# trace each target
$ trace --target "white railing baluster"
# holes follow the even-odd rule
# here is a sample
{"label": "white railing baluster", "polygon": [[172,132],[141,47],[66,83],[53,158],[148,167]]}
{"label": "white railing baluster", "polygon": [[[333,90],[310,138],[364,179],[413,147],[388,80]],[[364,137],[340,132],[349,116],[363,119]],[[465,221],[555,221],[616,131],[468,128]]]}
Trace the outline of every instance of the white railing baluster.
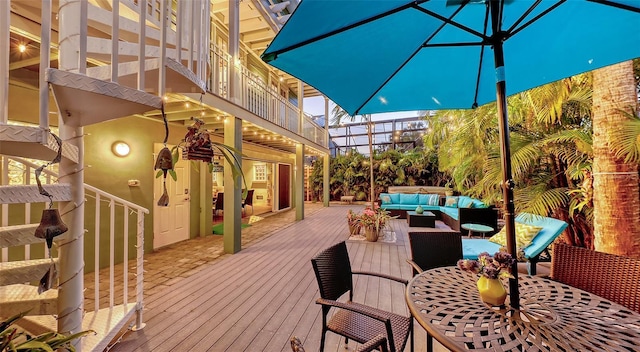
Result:
{"label": "white railing baluster", "polygon": [[142,211],[138,209],[137,214],[137,223],[136,246],[136,302],[137,306],[136,327],[137,330],[144,328],[143,317],[143,296],[144,274],[143,266],[144,260],[143,261],[144,249],[144,215]]}
{"label": "white railing baluster", "polygon": [[100,224],[101,198],[100,194],[96,194],[95,199],[95,206],[94,243],[94,305],[94,311],[99,311],[99,298],[100,300],[99,291],[100,251]]}
{"label": "white railing baluster", "polygon": [[110,226],[109,239],[110,243],[109,248],[110,257],[109,262],[109,297],[110,307],[114,307],[114,276],[115,254],[115,204],[113,199],[109,201],[110,213]]}
{"label": "white railing baluster", "polygon": [[124,281],[123,290],[123,304],[128,304],[128,287],[129,283],[128,278],[128,242],[129,232],[128,228],[129,220],[129,207],[125,205],[123,211],[123,264],[123,283]]}

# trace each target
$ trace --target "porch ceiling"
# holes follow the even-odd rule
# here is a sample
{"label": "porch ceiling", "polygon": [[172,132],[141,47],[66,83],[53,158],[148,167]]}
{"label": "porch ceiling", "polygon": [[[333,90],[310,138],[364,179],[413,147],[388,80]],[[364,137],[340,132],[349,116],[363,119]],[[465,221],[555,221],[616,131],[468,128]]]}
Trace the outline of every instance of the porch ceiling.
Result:
{"label": "porch ceiling", "polygon": [[[204,106],[197,102],[180,95],[168,94],[165,103],[165,114],[169,123],[185,126],[185,135],[187,131],[186,127],[193,124],[193,118],[197,118],[205,122],[204,128],[209,131],[212,135],[223,137],[225,120],[231,117],[229,114],[215,108]],[[283,134],[277,131],[281,127],[267,128],[272,124],[266,120],[262,126],[243,119],[242,124],[242,141],[271,149],[275,151],[295,154],[296,142],[293,137],[294,133],[288,132],[289,136]],[[154,110],[142,115],[145,117],[162,120],[162,116],[160,110]],[[305,148],[305,155],[313,156],[316,155],[323,155],[320,150],[306,145]]]}

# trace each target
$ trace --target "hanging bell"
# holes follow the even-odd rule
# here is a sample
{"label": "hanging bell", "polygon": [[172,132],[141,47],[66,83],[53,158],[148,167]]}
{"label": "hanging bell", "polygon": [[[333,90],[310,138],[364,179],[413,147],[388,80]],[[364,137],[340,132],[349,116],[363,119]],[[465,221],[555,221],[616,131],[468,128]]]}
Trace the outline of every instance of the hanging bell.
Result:
{"label": "hanging bell", "polygon": [[45,238],[48,248],[51,249],[52,245],[53,238],[60,235],[64,233],[68,230],[68,227],[64,224],[58,211],[58,209],[43,209],[43,214],[39,225],[35,232],[35,237],[40,238]]}
{"label": "hanging bell", "polygon": [[154,167],[154,170],[161,169],[163,172],[165,177],[168,170],[173,169],[173,161],[171,152],[169,148],[168,147],[164,147],[159,153]]}

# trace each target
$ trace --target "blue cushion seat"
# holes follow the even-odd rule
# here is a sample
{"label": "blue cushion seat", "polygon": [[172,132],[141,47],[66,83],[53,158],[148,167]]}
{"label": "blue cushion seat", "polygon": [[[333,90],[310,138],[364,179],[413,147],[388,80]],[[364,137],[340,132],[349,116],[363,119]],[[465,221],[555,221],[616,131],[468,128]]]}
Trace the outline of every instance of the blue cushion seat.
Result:
{"label": "blue cushion seat", "polygon": [[[549,246],[564,230],[569,225],[564,221],[548,217],[544,217],[527,213],[521,213],[515,219],[515,221],[536,226],[543,227],[533,239],[531,244],[524,249],[524,256],[531,262],[536,261],[537,256]],[[492,255],[500,249],[501,245],[489,241],[489,239],[462,239],[463,251],[463,259],[477,259],[479,254],[483,252],[487,252]],[[529,267],[530,274],[535,274],[535,265]]]}

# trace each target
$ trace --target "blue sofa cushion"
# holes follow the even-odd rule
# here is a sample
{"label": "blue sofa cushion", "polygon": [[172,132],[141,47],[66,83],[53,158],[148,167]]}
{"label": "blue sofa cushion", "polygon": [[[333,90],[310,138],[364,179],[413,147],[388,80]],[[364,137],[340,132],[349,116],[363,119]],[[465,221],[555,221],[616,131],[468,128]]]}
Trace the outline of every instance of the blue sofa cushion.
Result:
{"label": "blue sofa cushion", "polygon": [[473,199],[467,196],[459,196],[458,199],[458,208],[472,208],[474,207],[474,203]]}
{"label": "blue sofa cushion", "polygon": [[459,212],[458,208],[449,207],[443,206],[442,206],[438,208],[441,212],[446,214],[453,219],[457,221],[458,219],[459,221]]}
{"label": "blue sofa cushion", "polygon": [[400,204],[409,205],[413,205],[415,209],[415,207],[419,204],[419,195],[417,194],[401,194],[400,197]]}
{"label": "blue sofa cushion", "polygon": [[426,194],[418,194],[418,204],[423,205],[427,205],[428,203],[429,198],[427,197],[430,195]]}
{"label": "blue sofa cushion", "polygon": [[391,203],[395,204],[399,204],[400,202],[400,194],[398,193],[391,193],[389,195],[391,199]]}

